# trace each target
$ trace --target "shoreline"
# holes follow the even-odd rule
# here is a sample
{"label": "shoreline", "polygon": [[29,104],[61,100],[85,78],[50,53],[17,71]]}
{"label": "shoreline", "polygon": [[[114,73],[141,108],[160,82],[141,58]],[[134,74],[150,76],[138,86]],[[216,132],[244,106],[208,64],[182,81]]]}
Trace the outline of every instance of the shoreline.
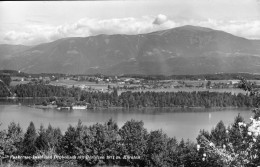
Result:
{"label": "shoreline", "polygon": [[[186,107],[178,106],[175,106],[171,107],[135,107],[131,108],[121,107],[99,107],[83,109],[76,109],[76,110],[99,110],[113,109],[118,110],[116,109],[127,110],[131,110],[135,109],[139,110],[148,109],[204,109],[202,110],[207,109],[244,109],[242,108],[249,109],[253,109],[253,107],[236,107],[232,106],[224,107],[201,107],[197,106],[199,107],[192,106],[194,107],[184,106]],[[45,106],[41,105],[37,105],[33,104],[34,105],[25,105],[25,106],[33,108],[42,109],[56,109],[59,107],[56,105],[49,105]],[[70,110],[75,110],[74,108]]]}

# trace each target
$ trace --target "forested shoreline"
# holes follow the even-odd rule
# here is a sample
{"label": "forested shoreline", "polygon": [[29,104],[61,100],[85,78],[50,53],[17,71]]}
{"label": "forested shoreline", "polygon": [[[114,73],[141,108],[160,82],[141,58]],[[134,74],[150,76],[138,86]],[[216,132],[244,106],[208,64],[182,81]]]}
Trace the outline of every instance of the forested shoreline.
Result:
{"label": "forested shoreline", "polygon": [[55,101],[55,103],[61,106],[70,106],[76,103],[81,103],[88,104],[89,108],[96,108],[100,107],[104,108],[115,107],[131,108],[154,107],[203,107],[207,108],[220,107],[250,107],[254,106],[253,102],[255,97],[240,93],[234,94],[227,92],[220,92],[200,91],[186,92],[182,91],[176,92],[159,92],[149,91],[141,92],[143,91],[135,92],[127,91],[119,94],[117,88],[114,87],[110,92],[91,91],[83,90],[78,87],[71,86],[70,88],[62,86],[56,86],[43,83],[37,83],[19,84],[15,86],[10,86],[11,78],[7,75],[3,75],[1,78],[3,82],[0,83],[0,97],[4,97],[33,98],[37,98],[42,97],[47,98],[41,103],[46,105]]}
{"label": "forested shoreline", "polygon": [[[98,107],[102,107],[106,108],[111,107],[136,108],[145,107],[204,107],[208,108],[213,107],[252,107],[255,97],[247,95],[241,93],[237,94],[217,92],[202,91],[196,92],[197,91],[191,92],[152,92],[148,91],[144,92],[130,92],[132,91],[122,92],[119,96],[116,88],[111,92],[89,92],[75,87],[67,88],[59,86],[48,85],[40,84],[35,85],[29,84],[24,84],[11,88],[18,98],[29,97],[47,97],[46,101],[49,102],[56,100],[59,103],[70,104],[77,101],[83,101],[89,104],[93,108]],[[54,98],[56,97],[63,97],[61,98]]]}

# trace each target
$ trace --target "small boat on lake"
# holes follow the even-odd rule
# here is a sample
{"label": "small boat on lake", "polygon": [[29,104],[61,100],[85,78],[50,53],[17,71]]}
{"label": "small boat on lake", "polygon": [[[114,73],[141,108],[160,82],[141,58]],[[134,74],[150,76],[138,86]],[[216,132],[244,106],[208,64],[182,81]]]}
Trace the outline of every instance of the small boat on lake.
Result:
{"label": "small boat on lake", "polygon": [[57,107],[58,110],[70,110],[72,108],[70,107]]}
{"label": "small boat on lake", "polygon": [[72,106],[72,109],[87,109],[87,105],[74,105],[76,106]]}

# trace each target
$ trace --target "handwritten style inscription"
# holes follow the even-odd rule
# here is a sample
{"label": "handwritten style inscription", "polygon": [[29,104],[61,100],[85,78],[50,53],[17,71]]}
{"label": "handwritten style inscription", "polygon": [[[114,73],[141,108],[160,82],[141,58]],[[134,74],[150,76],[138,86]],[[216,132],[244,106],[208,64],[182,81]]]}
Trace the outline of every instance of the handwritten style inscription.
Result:
{"label": "handwritten style inscription", "polygon": [[94,155],[94,156],[87,155],[83,156],[61,156],[57,155],[47,156],[43,155],[31,156],[25,156],[19,155],[15,156],[11,155],[9,158],[12,160],[30,159],[39,160],[52,160],[50,159],[57,160],[85,160],[98,159],[102,160],[109,159],[115,160],[124,159],[141,159],[141,157],[139,156],[124,155],[122,156],[113,155],[101,156]]}

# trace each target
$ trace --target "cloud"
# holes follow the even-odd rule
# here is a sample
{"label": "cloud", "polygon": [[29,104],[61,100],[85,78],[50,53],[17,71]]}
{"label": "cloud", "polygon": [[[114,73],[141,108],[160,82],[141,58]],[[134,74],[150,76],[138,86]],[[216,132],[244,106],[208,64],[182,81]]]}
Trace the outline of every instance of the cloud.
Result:
{"label": "cloud", "polygon": [[127,34],[131,35],[136,34],[140,34],[172,28],[185,25],[192,25],[197,26],[208,27],[213,29],[222,30],[235,35],[247,38],[256,39],[260,39],[260,33],[259,29],[260,25],[260,20],[232,20],[228,21],[208,19],[206,20],[189,20],[185,19],[176,21],[168,19],[165,15],[160,14],[155,17],[149,16],[145,16],[138,18],[129,17],[125,18],[103,19],[83,18],[73,23],[54,26],[43,24],[27,24],[21,27],[20,31],[13,30],[5,32],[1,32],[0,37],[0,43],[34,45],[42,43],[49,42],[59,39],[69,37],[84,37],[93,36],[101,34]]}
{"label": "cloud", "polygon": [[40,24],[40,25],[34,24],[36,25],[28,25],[25,27],[21,27],[21,31],[9,31],[2,35],[3,37],[0,42],[19,44],[17,43],[32,45],[38,44],[44,42],[48,42],[63,38],[70,37],[84,37],[93,36],[101,34],[109,34],[107,35],[116,34],[139,34],[151,32],[157,30],[164,29],[166,25],[159,27],[161,26],[155,27],[152,23],[155,17],[145,16],[140,18],[131,18],[133,17],[124,18],[104,19],[104,20],[89,18],[83,18],[71,24],[65,24],[57,26],[52,26]]}
{"label": "cloud", "polygon": [[167,17],[167,16],[160,14],[155,18],[155,21],[154,19],[153,24],[160,25],[164,23],[168,20]]}
{"label": "cloud", "polygon": [[27,39],[30,35],[27,33],[22,32],[18,33],[14,31],[8,31],[5,35],[3,39],[7,41],[14,41],[20,39]]}

